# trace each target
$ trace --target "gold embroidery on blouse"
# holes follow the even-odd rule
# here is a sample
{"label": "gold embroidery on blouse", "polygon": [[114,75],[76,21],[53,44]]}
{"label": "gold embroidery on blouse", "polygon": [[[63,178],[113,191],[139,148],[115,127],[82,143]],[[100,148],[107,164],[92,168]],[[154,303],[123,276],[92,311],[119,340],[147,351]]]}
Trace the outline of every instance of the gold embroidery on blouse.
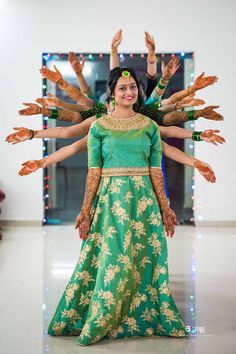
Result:
{"label": "gold embroidery on blouse", "polygon": [[107,129],[110,130],[125,131],[136,130],[143,128],[149,124],[150,124],[150,119],[147,117],[139,113],[138,113],[133,116],[128,118],[121,118],[115,117],[112,115],[104,115],[97,121],[102,127]]}
{"label": "gold embroidery on blouse", "polygon": [[116,167],[114,168],[103,168],[102,171],[102,177],[119,176],[126,176],[130,175],[137,176],[144,175],[148,175],[150,174],[149,169],[149,167]]}

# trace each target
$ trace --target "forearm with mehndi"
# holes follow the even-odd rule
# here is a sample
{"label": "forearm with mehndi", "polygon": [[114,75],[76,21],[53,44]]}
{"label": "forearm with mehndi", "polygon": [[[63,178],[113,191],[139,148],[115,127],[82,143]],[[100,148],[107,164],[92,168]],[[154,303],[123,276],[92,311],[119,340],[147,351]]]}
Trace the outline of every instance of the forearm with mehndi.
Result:
{"label": "forearm with mehndi", "polygon": [[99,184],[101,176],[101,169],[99,168],[90,168],[87,175],[86,184],[85,193],[83,202],[81,212],[88,213],[90,212],[92,206],[93,200],[95,196],[98,189]]}
{"label": "forearm with mehndi", "polygon": [[57,119],[61,121],[73,122],[74,123],[80,123],[82,120],[81,114],[78,112],[74,112],[66,110],[59,110],[58,114],[58,118]]}
{"label": "forearm with mehndi", "polygon": [[187,89],[182,90],[173,94],[168,100],[171,101],[168,103],[174,104],[186,97],[195,92],[195,90],[193,86],[188,86]]}
{"label": "forearm with mehndi", "polygon": [[68,96],[80,104],[80,105],[91,108],[93,104],[92,102],[93,102],[92,100],[84,96],[79,88],[75,87],[67,82],[66,80],[62,79],[58,82],[58,84],[59,88],[64,90]]}
{"label": "forearm with mehndi", "polygon": [[[172,112],[165,114],[163,121],[163,124],[166,125],[172,125],[177,124],[183,122],[189,121],[189,119],[188,112],[182,112],[174,111],[176,112]],[[196,114],[195,119],[197,119],[198,118]]]}
{"label": "forearm with mehndi", "polygon": [[150,173],[151,179],[154,189],[156,195],[162,212],[167,209],[169,208],[168,201],[166,197],[163,174],[161,168],[154,168],[150,167]]}
{"label": "forearm with mehndi", "polygon": [[80,123],[82,120],[81,114],[78,112],[62,109],[59,110],[57,109],[42,108],[42,114],[52,119],[56,119],[62,121],[77,123]]}

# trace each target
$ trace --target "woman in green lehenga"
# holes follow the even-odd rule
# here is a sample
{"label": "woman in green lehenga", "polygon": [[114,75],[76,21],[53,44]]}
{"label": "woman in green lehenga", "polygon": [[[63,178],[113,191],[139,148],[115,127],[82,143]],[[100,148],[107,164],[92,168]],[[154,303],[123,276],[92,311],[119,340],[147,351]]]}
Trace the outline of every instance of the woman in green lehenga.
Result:
{"label": "woman in green lehenga", "polygon": [[137,105],[141,102],[138,79],[132,69],[124,68],[115,68],[110,74],[108,85],[108,93],[116,108],[111,115],[104,115],[91,125],[88,141],[88,170],[85,195],[81,211],[76,220],[76,225],[83,241],[79,260],[49,326],[48,333],[54,336],[78,336],[77,343],[84,346],[92,344],[102,339],[147,336],[188,337],[185,325],[171,295],[169,287],[166,236],[174,236],[175,214],[170,208],[165,195],[161,164],[161,141],[157,124],[150,119],[136,112]]}

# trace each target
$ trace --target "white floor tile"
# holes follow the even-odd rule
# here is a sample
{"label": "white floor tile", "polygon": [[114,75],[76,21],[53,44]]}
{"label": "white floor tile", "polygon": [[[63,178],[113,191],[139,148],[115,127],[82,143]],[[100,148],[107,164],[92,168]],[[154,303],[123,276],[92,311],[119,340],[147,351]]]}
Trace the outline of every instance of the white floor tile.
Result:
{"label": "white floor tile", "polygon": [[236,229],[178,227],[174,239],[168,239],[170,283],[172,294],[187,324],[195,328],[196,334],[189,339],[163,338],[102,341],[94,345],[85,348],[77,346],[75,338],[50,337],[46,333],[47,326],[68,281],[79,256],[81,242],[72,224],[65,226],[35,227],[11,227],[4,229],[4,237],[0,244],[0,354],[39,354],[48,353],[52,354],[111,353],[125,353],[202,354],[236,354],[235,325],[236,291],[235,275],[236,271],[235,263]]}

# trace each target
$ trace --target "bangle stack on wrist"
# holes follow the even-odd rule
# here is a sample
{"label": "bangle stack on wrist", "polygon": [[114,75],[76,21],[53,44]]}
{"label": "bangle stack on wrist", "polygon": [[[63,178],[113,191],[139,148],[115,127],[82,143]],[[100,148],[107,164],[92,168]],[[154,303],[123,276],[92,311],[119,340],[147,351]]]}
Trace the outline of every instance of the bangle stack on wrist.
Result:
{"label": "bangle stack on wrist", "polygon": [[159,89],[164,90],[168,84],[169,82],[169,80],[162,77],[161,78],[158,83],[157,86]]}
{"label": "bangle stack on wrist", "polygon": [[202,140],[201,135],[202,131],[194,131],[192,134],[192,140],[197,141],[203,141],[203,138]]}

